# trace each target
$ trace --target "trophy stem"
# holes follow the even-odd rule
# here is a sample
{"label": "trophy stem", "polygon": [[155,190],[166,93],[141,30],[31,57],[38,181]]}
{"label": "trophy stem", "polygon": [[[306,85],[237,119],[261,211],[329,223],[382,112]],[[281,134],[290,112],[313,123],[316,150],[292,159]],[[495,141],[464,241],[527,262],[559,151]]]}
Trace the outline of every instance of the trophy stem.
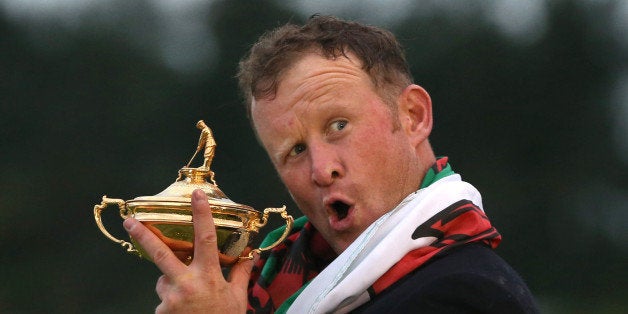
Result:
{"label": "trophy stem", "polygon": [[184,167],[179,170],[179,175],[176,181],[183,180],[189,178],[190,183],[197,184],[201,184],[205,183],[208,178],[211,181],[213,185],[217,186],[215,179],[214,180],[215,173],[207,167],[200,167],[196,168]]}

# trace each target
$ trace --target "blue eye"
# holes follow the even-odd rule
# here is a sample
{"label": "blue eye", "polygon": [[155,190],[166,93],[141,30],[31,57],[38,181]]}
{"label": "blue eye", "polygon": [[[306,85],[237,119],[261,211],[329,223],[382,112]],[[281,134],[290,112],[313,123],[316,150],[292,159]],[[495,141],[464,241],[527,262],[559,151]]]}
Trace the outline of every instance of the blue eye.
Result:
{"label": "blue eye", "polygon": [[345,128],[348,122],[345,120],[339,120],[332,123],[332,128],[336,129],[337,130],[341,130]]}
{"label": "blue eye", "polygon": [[302,153],[304,150],[305,152],[306,146],[303,144],[296,144],[289,153],[289,156],[295,156]]}

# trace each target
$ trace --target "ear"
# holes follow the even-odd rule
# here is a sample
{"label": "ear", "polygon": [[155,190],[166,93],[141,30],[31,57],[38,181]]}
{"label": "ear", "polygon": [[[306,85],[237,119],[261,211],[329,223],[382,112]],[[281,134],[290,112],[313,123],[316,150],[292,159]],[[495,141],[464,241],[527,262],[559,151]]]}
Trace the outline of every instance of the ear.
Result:
{"label": "ear", "polygon": [[413,144],[417,145],[427,140],[431,132],[433,123],[431,98],[427,92],[420,86],[413,84],[405,88],[399,98],[398,104],[399,118],[403,129],[410,138]]}

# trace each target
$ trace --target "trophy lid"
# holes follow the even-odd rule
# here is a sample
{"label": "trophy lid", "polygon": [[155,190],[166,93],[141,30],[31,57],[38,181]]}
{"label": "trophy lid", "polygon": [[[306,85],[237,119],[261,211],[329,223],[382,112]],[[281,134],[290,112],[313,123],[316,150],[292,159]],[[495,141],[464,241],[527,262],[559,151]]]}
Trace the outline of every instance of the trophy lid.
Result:
{"label": "trophy lid", "polygon": [[[223,191],[219,188],[214,179],[214,172],[209,168],[213,159],[216,143],[210,128],[201,119],[197,124],[197,128],[201,130],[201,136],[196,151],[186,166],[180,169],[177,179],[163,191],[153,196],[141,196],[127,202],[130,207],[140,206],[161,207],[189,207],[191,202],[191,195],[194,190],[199,189],[203,190],[207,196],[210,205],[214,205],[256,212],[252,207],[236,203],[227,197]],[[201,150],[204,150],[204,161],[202,166],[198,167],[190,167],[190,164]]]}
{"label": "trophy lid", "polygon": [[203,190],[207,196],[210,204],[252,210],[251,207],[237,203],[228,198],[222,190],[214,183],[209,183],[206,179],[213,176],[213,172],[208,169],[185,167],[179,170],[179,178],[164,190],[153,196],[145,196],[137,197],[127,202],[131,206],[140,204],[145,205],[157,205],[167,203],[173,203],[190,204],[191,200],[191,195],[194,190],[199,189]]}

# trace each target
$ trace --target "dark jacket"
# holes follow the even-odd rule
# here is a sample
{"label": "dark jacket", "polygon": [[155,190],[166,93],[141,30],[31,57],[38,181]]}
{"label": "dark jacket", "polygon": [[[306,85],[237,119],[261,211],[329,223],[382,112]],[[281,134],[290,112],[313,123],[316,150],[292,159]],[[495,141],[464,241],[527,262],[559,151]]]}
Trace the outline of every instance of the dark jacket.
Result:
{"label": "dark jacket", "polygon": [[501,313],[539,313],[538,307],[530,291],[519,275],[501,258],[491,249],[482,243],[475,243],[445,251],[436,256],[427,263],[406,276],[365,304],[353,312],[358,313]]}

